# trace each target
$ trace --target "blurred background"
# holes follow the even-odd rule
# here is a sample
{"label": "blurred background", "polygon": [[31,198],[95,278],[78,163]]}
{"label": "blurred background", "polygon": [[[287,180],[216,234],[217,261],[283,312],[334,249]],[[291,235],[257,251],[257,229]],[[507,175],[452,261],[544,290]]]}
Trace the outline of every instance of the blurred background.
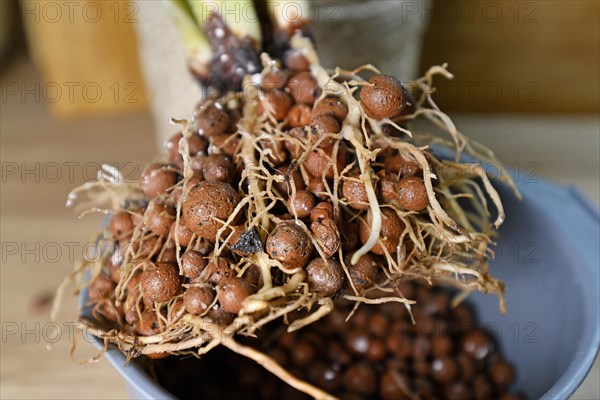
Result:
{"label": "blurred background", "polygon": [[[66,194],[74,187],[94,178],[103,162],[117,165],[128,179],[136,179],[146,163],[160,157],[156,148],[173,131],[168,117],[188,118],[201,92],[187,70],[185,52],[179,34],[159,1],[77,1],[0,0],[0,154],[2,169],[0,204],[2,266],[0,270],[2,335],[0,362],[0,398],[126,398],[125,384],[105,360],[82,367],[72,362],[69,356],[72,328],[67,324],[51,324],[48,317],[54,290],[82,255],[102,216],[79,218],[65,206]],[[596,0],[543,1],[440,1],[373,0],[369,1],[319,1],[311,7],[315,38],[325,66],[341,65],[349,69],[368,62],[406,81],[421,75],[432,65],[447,63],[456,78],[451,81],[438,80],[435,97],[442,109],[448,111],[465,134],[493,148],[519,179],[547,179],[577,187],[596,204],[600,203],[599,175],[600,165],[600,2]],[[598,361],[595,368],[573,399],[600,399]],[[75,299],[67,298],[61,316],[65,321],[76,315]],[[79,361],[94,354],[86,343],[74,355]]]}

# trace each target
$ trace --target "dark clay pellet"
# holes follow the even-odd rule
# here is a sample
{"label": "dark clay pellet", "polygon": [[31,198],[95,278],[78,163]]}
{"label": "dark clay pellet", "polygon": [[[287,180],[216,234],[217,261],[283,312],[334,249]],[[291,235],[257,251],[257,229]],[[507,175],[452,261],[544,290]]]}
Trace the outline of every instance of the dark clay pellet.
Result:
{"label": "dark clay pellet", "polygon": [[375,392],[377,383],[376,380],[377,379],[376,374],[372,366],[364,362],[360,362],[349,366],[349,367],[344,374],[343,381],[347,389],[355,393],[366,395],[370,395]]}
{"label": "dark clay pellet", "polygon": [[455,361],[449,358],[437,358],[432,363],[432,374],[435,380],[443,384],[449,384],[453,382],[457,379],[458,373],[458,369],[456,365]]}
{"label": "dark clay pellet", "polygon": [[[400,304],[373,306],[361,305],[347,323],[346,319],[351,310],[350,305],[341,303],[325,318],[296,332],[289,333],[280,328],[270,332],[266,326],[263,340],[239,338],[257,347],[292,374],[342,399],[368,399],[383,400],[406,399],[492,399],[517,400],[522,398],[507,391],[515,377],[514,368],[502,358],[488,332],[472,325],[476,318],[468,306],[462,305],[455,309],[450,308],[448,293],[426,286],[403,282],[397,287],[406,297],[418,300],[418,305],[412,308],[417,324],[413,324],[405,307]],[[202,388],[203,398],[214,398],[205,394],[216,395],[218,399],[239,396],[250,399],[306,399],[305,395],[279,381],[256,364],[244,359],[235,360],[237,355],[215,351],[205,356],[220,359],[203,364],[203,382],[209,381],[222,386],[212,392]],[[152,315],[146,313],[140,327],[148,334],[153,334],[152,326],[148,327],[148,322],[154,322]],[[219,282],[227,282],[230,270],[226,260],[221,258],[225,274],[220,276]],[[217,316],[222,326],[235,315],[223,311]],[[454,323],[456,318],[471,325],[458,328]],[[304,316],[303,312],[295,312],[290,321]],[[197,288],[186,290],[189,298]],[[375,264],[379,262],[377,256],[369,256]],[[232,386],[244,389],[238,394]]]}
{"label": "dark clay pellet", "polygon": [[488,335],[481,329],[477,329],[467,333],[464,337],[462,341],[462,349],[476,360],[480,360],[486,357],[489,353],[491,349],[491,344],[489,341]]}
{"label": "dark clay pellet", "polygon": [[305,367],[311,363],[315,357],[315,351],[313,346],[306,342],[295,343],[292,347],[290,356],[293,364],[299,367]]}

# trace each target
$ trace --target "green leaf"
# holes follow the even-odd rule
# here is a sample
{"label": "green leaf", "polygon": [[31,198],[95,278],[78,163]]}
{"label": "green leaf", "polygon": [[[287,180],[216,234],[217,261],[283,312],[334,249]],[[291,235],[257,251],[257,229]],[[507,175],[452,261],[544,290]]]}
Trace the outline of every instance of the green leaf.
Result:
{"label": "green leaf", "polygon": [[209,17],[214,13],[218,13],[234,34],[240,38],[248,37],[259,47],[262,39],[260,23],[252,0],[188,0],[188,3],[198,24],[202,26],[207,22]]}

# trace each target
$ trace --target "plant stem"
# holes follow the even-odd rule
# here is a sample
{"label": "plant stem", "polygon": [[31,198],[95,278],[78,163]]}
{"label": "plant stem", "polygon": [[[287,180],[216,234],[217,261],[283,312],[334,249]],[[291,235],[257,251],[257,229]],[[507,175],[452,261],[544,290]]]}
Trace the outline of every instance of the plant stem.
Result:
{"label": "plant stem", "polygon": [[184,0],[164,0],[164,4],[174,20],[182,35],[184,44],[190,65],[198,75],[204,75],[208,74],[209,65],[212,55],[212,50],[207,38],[199,27],[195,19],[189,4]]}
{"label": "plant stem", "polygon": [[218,13],[222,19],[236,36],[240,38],[249,38],[253,43],[255,48],[260,48],[262,39],[261,30],[258,17],[252,0],[229,0],[225,1],[191,0],[187,0],[190,8],[194,15],[199,26],[202,27],[206,24],[212,14]]}
{"label": "plant stem", "polygon": [[274,26],[277,30],[287,33],[288,39],[293,35],[295,29],[297,29],[307,24],[310,18],[310,2],[306,0],[267,0],[266,2],[271,19]]}

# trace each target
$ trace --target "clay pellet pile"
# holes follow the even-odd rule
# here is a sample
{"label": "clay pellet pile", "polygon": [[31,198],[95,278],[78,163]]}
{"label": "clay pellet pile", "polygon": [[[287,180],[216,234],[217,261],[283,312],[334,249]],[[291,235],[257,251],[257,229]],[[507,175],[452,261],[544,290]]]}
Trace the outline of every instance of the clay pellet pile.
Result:
{"label": "clay pellet pile", "polygon": [[[341,305],[324,319],[296,333],[286,333],[279,330],[266,330],[260,340],[248,340],[249,345],[258,347],[295,375],[344,400],[378,399],[387,400],[420,399],[477,400],[499,399],[504,400],[518,400],[524,397],[508,392],[516,374],[511,365],[503,358],[492,331],[479,327],[470,306],[464,304],[452,309],[448,292],[404,283],[401,290],[419,301],[413,312],[419,322],[414,325],[404,307],[393,304],[361,308],[349,321],[345,322],[349,309]],[[150,369],[163,385],[181,398],[188,398],[195,394],[204,399],[244,398],[249,399],[304,399],[309,397],[285,384],[253,362],[226,350],[210,353],[202,360],[159,360]]]}
{"label": "clay pellet pile", "polygon": [[[362,310],[349,321],[364,319],[369,305],[395,303],[398,314],[388,323],[393,324],[408,315],[423,324],[413,310],[419,299],[399,288],[407,281],[450,284],[465,294],[476,290],[496,294],[504,311],[504,284],[489,273],[490,244],[505,216],[500,197],[479,162],[493,162],[502,169],[490,150],[464,137],[431,98],[434,76],[452,77],[444,66],[432,67],[422,79],[404,83],[368,65],[352,71],[322,67],[310,41],[297,32],[280,59],[260,55],[261,70],[254,67],[237,77],[243,90],[222,92],[202,103],[189,120],[172,120],[178,131],[165,143],[164,159],[146,166],[138,182],[126,182],[118,171],[107,166],[97,180],[71,192],[68,204],[77,204],[85,212],[102,212],[111,216],[107,227],[96,237],[99,257],[82,261],[68,281],[75,281],[79,290],[87,287],[94,319],[80,318],[79,327],[116,346],[130,358],[142,355],[157,358],[179,355],[204,356],[221,345],[258,362],[294,388],[320,399],[331,395],[307,374],[294,375],[281,366],[276,359],[240,342],[240,338],[257,336],[276,325],[290,333],[305,329],[333,312],[330,321],[337,320],[336,299]],[[211,36],[225,56],[234,34],[214,15],[212,27],[221,32]],[[427,120],[445,133],[438,136],[410,130],[415,119]],[[437,358],[438,362],[418,360],[410,365],[445,370],[450,358]],[[374,354],[368,353],[348,370],[359,373]],[[452,149],[453,159],[439,157],[432,147]],[[382,354],[389,351],[387,340],[378,342]],[[462,154],[480,161],[461,163]],[[372,378],[376,389],[385,372]],[[501,178],[514,187],[506,172]]]}

